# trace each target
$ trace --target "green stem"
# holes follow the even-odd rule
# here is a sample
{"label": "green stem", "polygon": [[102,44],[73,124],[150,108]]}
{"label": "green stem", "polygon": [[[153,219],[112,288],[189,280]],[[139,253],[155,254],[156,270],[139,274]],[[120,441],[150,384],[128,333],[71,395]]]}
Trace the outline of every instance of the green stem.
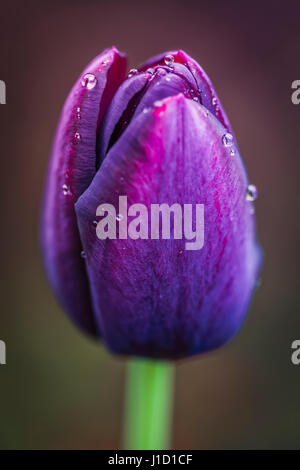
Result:
{"label": "green stem", "polygon": [[173,366],[169,363],[158,361],[135,359],[129,362],[128,368],[127,389],[125,419],[125,430],[124,441],[126,449],[143,450],[151,450],[168,449],[170,445],[170,432],[172,401],[173,377]]}

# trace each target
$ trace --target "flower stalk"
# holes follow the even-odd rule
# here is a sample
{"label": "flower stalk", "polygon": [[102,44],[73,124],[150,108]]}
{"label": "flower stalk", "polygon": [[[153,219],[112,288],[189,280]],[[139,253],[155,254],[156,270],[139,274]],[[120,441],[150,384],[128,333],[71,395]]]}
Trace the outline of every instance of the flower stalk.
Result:
{"label": "flower stalk", "polygon": [[128,369],[125,411],[124,442],[125,449],[144,450],[164,450],[170,448],[170,438],[171,416],[173,397],[173,383],[174,367],[168,362],[139,359],[129,360]]}

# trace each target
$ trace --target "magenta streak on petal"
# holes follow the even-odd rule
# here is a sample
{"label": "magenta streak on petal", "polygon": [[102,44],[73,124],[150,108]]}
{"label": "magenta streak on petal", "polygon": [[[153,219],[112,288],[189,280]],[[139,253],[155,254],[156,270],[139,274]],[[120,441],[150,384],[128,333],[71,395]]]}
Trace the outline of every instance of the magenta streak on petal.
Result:
{"label": "magenta streak on petal", "polygon": [[150,67],[154,67],[159,64],[163,65],[165,56],[171,54],[174,58],[174,63],[179,63],[185,65],[194,77],[197,86],[201,93],[201,102],[212,114],[216,116],[226,129],[229,132],[234,135],[229,121],[227,116],[215,91],[211,81],[203,69],[198,63],[182,50],[175,51],[169,51],[151,58],[141,66],[139,70],[143,71]]}
{"label": "magenta streak on petal", "polygon": [[[65,103],[57,129],[48,170],[48,175],[44,200],[42,227],[42,246],[46,271],[50,282],[62,306],[79,326],[91,334],[99,334],[94,321],[84,260],[80,255],[82,248],[75,215],[74,204],[90,183],[96,171],[96,135],[99,122],[116,90],[125,77],[126,61],[125,57],[114,47],[105,51],[93,60],[85,69],[73,87]],[[90,74],[90,83],[86,87],[87,81],[86,74]]]}
{"label": "magenta streak on petal", "polygon": [[[218,347],[232,337],[240,327],[247,309],[259,268],[260,256],[255,237],[255,221],[249,210],[249,204],[245,197],[248,179],[238,152],[232,159],[221,141],[226,129],[207,109],[180,94],[163,100],[162,105],[147,113],[141,113],[132,121],[107,155],[91,184],[76,203],[77,218],[84,249],[87,255],[87,269],[96,316],[101,328],[103,340],[113,352],[163,358],[179,358]],[[149,207],[153,203],[205,204],[205,242],[202,251],[185,251],[184,240],[123,240],[115,239],[99,240],[91,223],[99,204],[106,202],[118,207],[118,195],[128,195],[128,204],[141,203]]]}

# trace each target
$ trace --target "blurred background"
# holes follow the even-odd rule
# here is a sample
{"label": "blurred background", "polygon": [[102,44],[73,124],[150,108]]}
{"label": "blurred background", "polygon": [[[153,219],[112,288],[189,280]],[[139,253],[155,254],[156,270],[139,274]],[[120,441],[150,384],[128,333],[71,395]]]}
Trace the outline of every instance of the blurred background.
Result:
{"label": "blurred background", "polygon": [[73,83],[90,59],[112,44],[128,54],[132,68],[154,54],[170,49],[183,48],[199,61],[211,78],[233,125],[250,179],[258,187],[259,195],[256,205],[258,236],[266,254],[261,283],[255,295],[245,324],[241,332],[229,345],[213,353],[177,363],[173,428],[173,447],[183,449],[300,448],[300,368],[291,363],[291,342],[300,338],[299,290],[299,131],[300,107],[291,103],[291,82],[300,78],[299,44],[300,40],[300,3],[295,1],[191,1],[187,0],[131,1],[1,1],[0,58],[0,78],[7,84],[7,104],[0,107],[1,163],[1,295],[0,338],[7,343],[7,365],[0,367],[0,449],[103,449],[120,447],[126,362],[110,355],[104,348],[85,337],[71,324],[55,301],[45,279],[40,257],[38,236],[41,199],[51,143],[62,105]]}

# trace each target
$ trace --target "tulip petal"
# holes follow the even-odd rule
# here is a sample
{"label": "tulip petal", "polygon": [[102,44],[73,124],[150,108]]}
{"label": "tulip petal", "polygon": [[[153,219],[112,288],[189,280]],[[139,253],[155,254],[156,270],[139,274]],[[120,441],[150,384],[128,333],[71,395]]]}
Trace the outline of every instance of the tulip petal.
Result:
{"label": "tulip petal", "polygon": [[169,51],[158,55],[150,59],[141,66],[139,70],[145,70],[150,67],[154,67],[159,64],[164,65],[164,58],[168,55],[172,55],[174,58],[174,64],[178,63],[186,65],[186,66],[192,74],[197,84],[197,86],[201,93],[201,103],[214,115],[215,115],[227,130],[228,132],[233,133],[229,120],[215,91],[211,81],[206,73],[198,63],[186,53],[182,50]]}
{"label": "tulip petal", "polygon": [[188,73],[183,72],[184,67],[179,64],[175,64],[180,66],[178,67],[174,67],[174,71],[171,73],[166,73],[164,69],[159,68],[155,74],[154,78],[148,86],[147,91],[142,97],[136,111],[135,116],[139,114],[143,110],[153,105],[156,101],[160,101],[168,97],[177,95],[177,94],[181,93],[190,98],[197,94],[197,89],[193,87],[194,83],[191,74],[187,71]]}
{"label": "tulip petal", "polygon": [[78,326],[90,333],[96,334],[84,259],[80,256],[82,248],[79,235],[74,208],[74,204],[77,199],[88,186],[96,172],[96,136],[99,123],[113,95],[125,76],[126,60],[114,47],[105,51],[93,60],[86,68],[73,87],[65,103],[57,129],[52,151],[44,200],[42,227],[42,247],[47,275],[59,301]]}
{"label": "tulip petal", "polygon": [[[95,311],[95,317],[99,323],[103,340],[111,350],[117,353],[164,358],[180,358],[218,347],[229,339],[239,328],[245,315],[256,280],[260,263],[260,253],[255,237],[255,221],[250,209],[252,203],[246,200],[248,180],[238,150],[233,157],[221,139],[227,130],[207,109],[180,94],[163,100],[162,106],[140,114],[132,121],[109,152],[89,187],[78,200],[75,206],[81,238],[86,254],[86,264]],[[117,209],[119,195],[127,195],[129,206],[135,203],[144,204],[150,213],[150,204],[204,204],[205,218],[204,246],[201,250],[189,251],[184,248],[186,240],[98,239],[93,222],[99,203],[110,203]]]}
{"label": "tulip petal", "polygon": [[148,82],[149,78],[149,74],[140,74],[124,81],[115,94],[109,106],[99,129],[99,133],[97,141],[97,154],[98,165],[99,167],[104,158],[112,135],[114,130],[129,104],[134,98],[137,95],[142,91]]}
{"label": "tulip petal", "polygon": [[99,133],[97,141],[97,151],[98,167],[99,167],[109,149],[118,139],[130,121],[147,108],[153,105],[157,101],[164,99],[164,98],[182,93],[191,98],[193,97],[200,102],[201,98],[198,94],[193,75],[186,67],[181,64],[174,64],[171,74],[169,67],[158,67],[150,73],[140,73],[124,81],[117,91],[109,106],[99,129]]}

